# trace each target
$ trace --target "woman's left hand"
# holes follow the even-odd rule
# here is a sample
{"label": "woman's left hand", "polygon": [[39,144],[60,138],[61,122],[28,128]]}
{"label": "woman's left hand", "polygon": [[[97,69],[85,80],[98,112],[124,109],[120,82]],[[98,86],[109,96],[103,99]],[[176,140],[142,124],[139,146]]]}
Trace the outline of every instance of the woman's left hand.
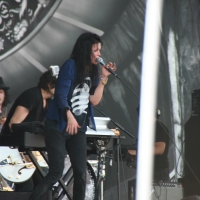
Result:
{"label": "woman's left hand", "polygon": [[117,69],[116,64],[111,62],[108,63],[104,66],[102,68],[102,77],[107,77],[111,74],[108,70],[108,68],[112,70],[114,73]]}

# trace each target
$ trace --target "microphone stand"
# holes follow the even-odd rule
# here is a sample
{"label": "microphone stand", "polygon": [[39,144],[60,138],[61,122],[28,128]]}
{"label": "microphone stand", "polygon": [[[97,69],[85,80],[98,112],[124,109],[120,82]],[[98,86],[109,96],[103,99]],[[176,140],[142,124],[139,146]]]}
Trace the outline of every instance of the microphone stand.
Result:
{"label": "microphone stand", "polygon": [[134,95],[135,95],[135,96],[139,101],[139,97],[134,93],[136,92],[133,92],[127,84],[112,70],[113,69],[107,68],[109,72],[117,78],[122,82],[124,86],[126,86],[127,89]]}
{"label": "microphone stand", "polygon": [[[126,83],[122,81],[122,80],[111,68],[107,67],[105,68],[113,75],[117,78],[125,85],[127,89],[130,89],[128,90],[132,92],[131,93],[135,95],[139,101],[139,97],[129,88],[127,84],[124,84]],[[105,66],[106,65],[101,57],[100,57],[96,59],[98,60],[97,61],[100,65]]]}
{"label": "microphone stand", "polygon": [[[118,189],[118,200],[120,200],[120,175],[119,166],[120,168],[119,163],[119,137],[117,140],[117,173]],[[123,85],[126,86],[127,89],[134,95],[135,95],[138,100],[139,100],[139,97],[132,91],[128,85],[123,82],[121,78],[110,68],[107,68],[108,71],[113,75],[120,80]],[[116,122],[115,122],[111,119],[112,122],[119,128],[127,134],[132,138],[134,138],[134,136],[124,129],[121,125]],[[102,58],[97,59],[98,63],[104,66],[106,64],[104,63]],[[109,117],[102,112],[102,111],[95,107],[96,110],[106,117]]]}
{"label": "microphone stand", "polygon": [[[135,137],[126,130],[124,129],[126,128],[124,128],[118,123],[114,121],[109,117],[112,122],[119,128],[132,138],[133,138]],[[94,107],[97,111],[106,117],[108,117],[104,112],[96,107]]]}
{"label": "microphone stand", "polygon": [[[119,157],[119,145],[120,141],[119,143],[120,138],[117,138],[117,180],[118,196],[118,200],[120,200],[120,172]],[[124,129],[121,125],[114,121],[110,118],[111,121],[119,128],[123,131],[127,133],[130,137],[134,138],[134,136]],[[106,117],[108,117],[105,113],[96,107],[94,107],[96,110]]]}

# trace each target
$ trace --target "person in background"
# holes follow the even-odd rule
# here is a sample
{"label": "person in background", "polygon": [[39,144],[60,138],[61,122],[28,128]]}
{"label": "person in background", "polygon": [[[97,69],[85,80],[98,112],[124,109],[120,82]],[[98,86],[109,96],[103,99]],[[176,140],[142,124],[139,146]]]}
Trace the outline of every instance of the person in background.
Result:
{"label": "person in background", "polygon": [[6,120],[7,112],[7,106],[9,102],[9,97],[8,93],[9,87],[5,86],[4,82],[2,77],[0,77],[0,133],[2,128],[2,127]]}
{"label": "person in background", "polygon": [[[170,181],[169,174],[169,166],[168,157],[169,141],[168,130],[164,125],[163,123],[156,121],[155,128],[155,135],[154,154],[154,172],[153,181],[157,182],[160,181]],[[137,155],[137,150],[133,150],[129,149],[128,152],[130,155],[135,156]]]}
{"label": "person in background", "polygon": [[41,76],[39,81],[38,86],[28,89],[23,92],[19,96],[15,101],[12,106],[8,114],[7,119],[3,127],[2,132],[1,134],[5,134],[7,135],[14,134],[16,128],[18,124],[23,126],[23,122],[31,122],[35,121],[42,122],[44,121],[48,103],[53,96],[54,94],[55,88],[56,78],[51,75],[50,71],[45,71]]}
{"label": "person in background", "polygon": [[[5,122],[7,117],[7,113],[8,109],[7,106],[10,101],[9,102],[9,97],[8,93],[9,87],[6,86],[4,82],[2,77],[0,77],[0,133],[2,128]],[[5,184],[7,185],[6,190],[11,191],[13,191],[14,187],[14,183],[9,182],[11,181],[6,181],[1,175],[0,173],[0,178],[4,183]],[[0,146],[0,154],[1,154],[3,149],[5,148]],[[2,189],[3,191],[3,188],[0,189],[0,190]]]}
{"label": "person in background", "polygon": [[[158,119],[160,115],[160,110],[157,110],[156,118],[154,122],[155,124],[155,134],[154,153],[154,163],[153,178],[152,182],[158,183],[163,182],[170,182],[169,171],[168,153],[169,147],[169,133],[167,127],[161,122]],[[127,158],[129,166],[134,167],[136,168],[137,154],[137,143],[132,150],[130,146],[127,149]],[[134,199],[135,200],[136,196],[136,179],[134,179],[130,182],[132,182],[134,190]],[[137,109],[139,116],[139,106]],[[129,193],[132,193],[133,191],[129,191]]]}
{"label": "person in background", "polygon": [[86,174],[86,134],[87,126],[95,130],[96,129],[95,125],[92,105],[96,106],[101,100],[105,86],[111,73],[106,69],[109,68],[116,72],[116,64],[110,62],[100,69],[97,60],[101,55],[102,41],[98,35],[91,33],[83,33],[78,38],[73,48],[70,58],[64,62],[60,70],[57,81],[56,86],[54,99],[49,106],[46,116],[45,127],[46,128],[45,135],[45,139],[49,162],[49,172],[45,178],[37,185],[29,199],[30,200],[39,200],[57,182],[62,175],[64,167],[64,161],[66,153],[66,148],[69,155],[73,170],[74,183],[73,190],[73,200],[85,200]]}
{"label": "person in background", "polygon": [[[159,121],[159,118],[161,114],[161,112],[158,108],[156,112],[156,117],[154,122],[155,124],[155,134],[154,153],[154,175],[153,180],[156,181],[168,181],[170,180],[169,175],[169,164],[168,160],[169,140],[169,132],[167,128],[163,123]],[[127,151],[130,155],[135,156],[137,155],[136,149],[131,150],[131,149]],[[136,110],[137,110],[138,115],[138,117],[140,112],[140,108],[139,104]]]}
{"label": "person in background", "polygon": [[[46,111],[49,103],[54,94],[56,81],[56,77],[52,76],[50,71],[48,70],[42,74],[40,78],[37,86],[26,90],[20,94],[13,104],[7,116],[7,118],[3,126],[1,133],[1,135],[10,135],[14,134],[19,131],[22,132],[21,129],[25,130],[27,127],[27,121],[30,127],[32,127],[32,122],[36,121],[40,122],[44,122],[45,116]],[[16,184],[15,191],[24,192],[28,192],[32,191],[34,187],[33,183],[32,178],[27,181],[23,183]]]}

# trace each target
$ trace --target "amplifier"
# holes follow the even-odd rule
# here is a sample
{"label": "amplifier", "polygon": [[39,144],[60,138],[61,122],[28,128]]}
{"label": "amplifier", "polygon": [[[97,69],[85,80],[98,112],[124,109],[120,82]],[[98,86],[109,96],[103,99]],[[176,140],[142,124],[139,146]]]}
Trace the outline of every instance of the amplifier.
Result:
{"label": "amplifier", "polygon": [[[160,183],[153,183],[152,186],[150,193],[151,199],[154,200],[179,200],[183,199],[183,188],[181,183],[173,182],[162,182]],[[128,181],[128,200],[134,200],[136,199],[135,194],[135,180],[130,180],[132,181]]]}
{"label": "amplifier", "polygon": [[156,199],[163,200],[181,200],[183,197],[183,188],[181,183],[171,182],[163,182],[161,183],[153,183],[152,186],[151,195],[153,200],[158,200]]}

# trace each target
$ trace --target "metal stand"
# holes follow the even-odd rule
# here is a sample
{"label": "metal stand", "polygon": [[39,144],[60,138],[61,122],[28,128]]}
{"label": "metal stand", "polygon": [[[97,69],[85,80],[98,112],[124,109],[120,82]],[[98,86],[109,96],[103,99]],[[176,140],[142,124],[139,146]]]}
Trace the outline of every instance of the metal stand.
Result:
{"label": "metal stand", "polygon": [[[99,141],[100,143],[97,147],[99,155],[98,161],[99,163],[98,177],[97,182],[100,181],[100,192],[101,190],[100,200],[103,200],[104,193],[104,189],[105,173],[105,158],[107,153],[104,145],[104,141]],[[117,186],[118,200],[120,200],[120,171],[119,154],[119,143],[121,138],[125,138],[120,136],[115,138],[116,139],[117,147]],[[98,187],[98,185],[96,186]],[[98,188],[96,189],[98,190]]]}
{"label": "metal stand", "polygon": [[[42,169],[39,165],[32,153],[32,152],[27,149],[25,149],[25,150],[27,154],[30,158],[33,163],[36,167],[42,177],[46,176],[45,175]],[[62,178],[58,180],[59,184],[63,190],[64,192],[70,200],[71,200],[71,198],[68,193],[67,188],[63,180],[62,179]],[[48,165],[48,160],[46,155],[45,155],[43,151],[39,151],[40,153],[47,163]],[[54,195],[56,194],[53,194],[53,198],[55,197]]]}
{"label": "metal stand", "polygon": [[[105,158],[107,157],[107,153],[105,141],[100,139],[96,141],[96,145],[97,153],[99,154],[98,161],[98,165],[99,165],[98,169],[97,182],[101,184],[97,184],[97,189],[98,191],[98,186],[100,186],[100,195],[96,196],[99,200],[103,200],[104,198],[104,184],[106,172],[105,165]],[[118,200],[120,200],[120,172],[119,153],[119,148],[120,139],[124,139],[126,137],[122,136],[115,136],[111,138],[116,141],[117,159],[117,186]],[[63,191],[63,195],[58,197],[58,199],[60,199],[66,194],[69,200],[71,200],[72,199],[68,193],[68,189],[66,185],[65,184],[66,181],[61,178],[58,182],[59,182],[58,188],[59,189],[54,192],[60,191],[61,187]],[[45,176],[43,171],[37,162],[31,151],[28,149],[24,149],[38,170],[42,177],[44,177]],[[47,163],[48,165],[48,161],[47,156],[44,152],[44,151],[39,150],[41,154]],[[52,198],[56,198],[56,193],[54,193]],[[66,178],[67,177],[70,175],[66,174]],[[70,170],[69,168],[68,172]]]}
{"label": "metal stand", "polygon": [[117,184],[118,196],[118,200],[120,200],[120,172],[119,157],[119,138],[115,139],[117,140]]}
{"label": "metal stand", "polygon": [[99,154],[98,161],[98,173],[97,178],[98,176],[97,181],[97,191],[98,189],[98,184],[100,180],[100,200],[103,200],[104,196],[104,189],[105,173],[105,161],[106,153],[107,153],[105,149],[104,142],[105,141],[99,140],[98,139],[98,144],[96,144],[97,146],[97,153]]}
{"label": "metal stand", "polygon": [[[119,140],[123,138],[124,138],[126,137],[118,136],[120,137],[115,137],[117,140],[117,178],[118,194],[118,200],[120,200],[120,174],[119,159]],[[133,138],[135,137],[131,134],[124,128],[118,123],[114,121],[111,119],[110,119],[117,127],[123,131],[132,138]],[[139,100],[139,97],[125,84],[117,74],[115,74],[115,78],[116,77],[132,92]],[[104,112],[96,107],[94,107],[97,111],[103,115],[103,116],[108,117]]]}

